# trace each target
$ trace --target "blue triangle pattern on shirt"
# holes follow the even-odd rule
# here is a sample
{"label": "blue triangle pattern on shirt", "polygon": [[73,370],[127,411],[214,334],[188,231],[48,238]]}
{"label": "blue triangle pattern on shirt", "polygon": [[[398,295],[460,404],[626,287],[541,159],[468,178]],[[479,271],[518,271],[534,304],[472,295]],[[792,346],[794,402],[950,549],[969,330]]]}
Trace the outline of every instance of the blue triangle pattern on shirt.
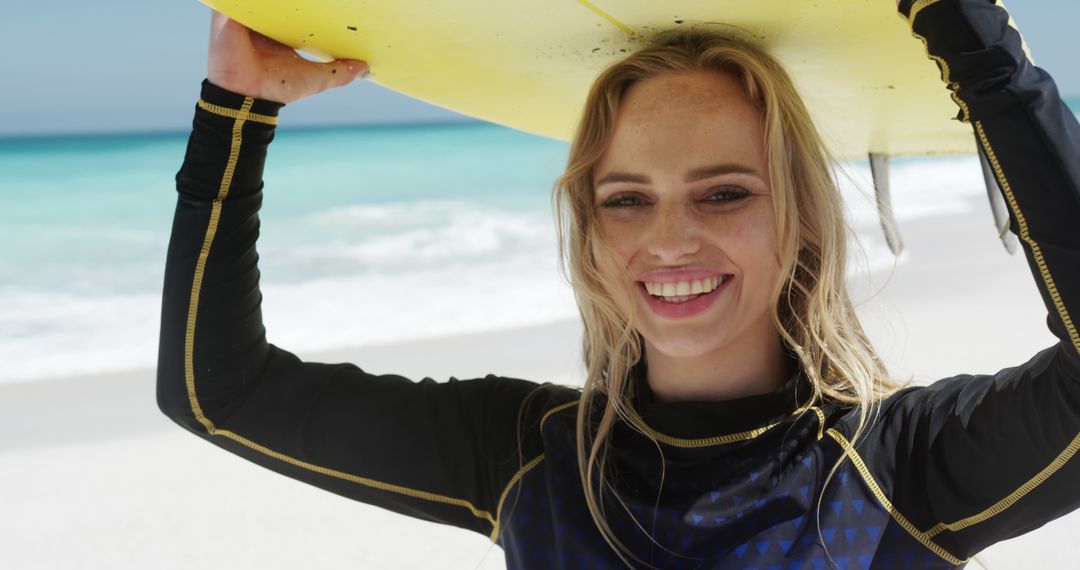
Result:
{"label": "blue triangle pattern on shirt", "polygon": [[824,529],[822,532],[823,535],[827,544],[832,544],[836,534],[836,529]]}

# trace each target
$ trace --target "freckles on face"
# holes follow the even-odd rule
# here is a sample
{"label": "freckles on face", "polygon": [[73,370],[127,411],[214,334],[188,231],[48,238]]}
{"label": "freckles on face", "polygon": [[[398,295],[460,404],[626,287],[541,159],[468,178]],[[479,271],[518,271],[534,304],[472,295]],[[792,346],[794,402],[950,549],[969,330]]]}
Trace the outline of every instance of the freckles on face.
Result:
{"label": "freckles on face", "polygon": [[645,230],[648,222],[669,226],[671,243],[654,243],[655,254],[670,257],[683,252],[671,248],[681,233],[688,237],[705,230],[714,237],[723,237],[727,242],[755,243],[772,236],[763,228],[773,226],[767,159],[760,113],[744,96],[732,76],[697,72],[665,74],[634,84],[621,101],[610,143],[593,171],[598,228],[607,244],[622,251],[630,244],[651,237]]}
{"label": "freckles on face", "polygon": [[698,316],[676,322],[653,313],[635,290],[625,311],[643,311],[643,336],[663,337],[661,329],[677,323],[681,331],[703,326],[714,329],[722,319],[729,326],[742,326],[768,310],[768,290],[780,270],[776,253],[775,224],[761,116],[755,107],[745,99],[734,79],[727,75],[696,72],[667,74],[641,81],[630,88],[620,104],[611,141],[594,169],[594,202],[600,239],[615,256],[605,261],[601,250],[594,246],[600,271],[633,291],[659,273],[672,280],[669,270],[734,276],[724,298]]}

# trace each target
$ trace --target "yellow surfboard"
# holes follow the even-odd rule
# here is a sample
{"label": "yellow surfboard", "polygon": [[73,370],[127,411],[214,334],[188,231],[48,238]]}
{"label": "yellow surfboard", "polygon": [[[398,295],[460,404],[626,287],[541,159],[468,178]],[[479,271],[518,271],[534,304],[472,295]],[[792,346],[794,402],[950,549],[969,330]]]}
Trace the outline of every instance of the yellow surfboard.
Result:
{"label": "yellow surfboard", "polygon": [[872,153],[886,156],[976,153],[971,126],[952,119],[958,114],[936,66],[895,8],[895,0],[506,0],[203,0],[208,5],[249,27],[290,46],[329,57],[367,60],[375,74],[372,80],[395,91],[470,116],[532,133],[565,140],[571,136],[590,83],[603,67],[637,49],[655,32],[672,27],[709,27],[718,22],[740,27],[756,36],[787,65],[831,150],[840,158],[865,158]]}

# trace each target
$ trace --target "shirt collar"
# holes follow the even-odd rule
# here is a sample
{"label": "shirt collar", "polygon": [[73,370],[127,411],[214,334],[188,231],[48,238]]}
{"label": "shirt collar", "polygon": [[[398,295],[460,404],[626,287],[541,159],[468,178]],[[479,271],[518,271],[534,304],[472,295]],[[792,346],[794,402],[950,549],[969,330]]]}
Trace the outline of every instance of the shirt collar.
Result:
{"label": "shirt collar", "polygon": [[634,366],[631,372],[631,396],[634,408],[647,425],[655,431],[672,438],[691,439],[711,439],[720,442],[739,439],[737,435],[754,431],[780,421],[809,403],[812,393],[812,384],[798,363],[794,361],[795,373],[778,389],[770,393],[716,401],[692,401],[658,402],[646,379],[646,365],[642,362]]}

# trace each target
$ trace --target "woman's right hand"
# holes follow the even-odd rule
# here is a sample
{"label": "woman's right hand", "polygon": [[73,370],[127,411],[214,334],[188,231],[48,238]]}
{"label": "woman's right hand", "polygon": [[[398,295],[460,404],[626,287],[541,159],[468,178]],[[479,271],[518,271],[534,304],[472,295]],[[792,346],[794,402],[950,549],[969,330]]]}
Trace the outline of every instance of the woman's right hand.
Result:
{"label": "woman's right hand", "polygon": [[341,59],[325,63],[318,63],[302,58],[291,48],[254,31],[216,11],[212,11],[207,79],[214,85],[242,95],[287,104],[334,87],[345,85],[369,71],[365,61]]}

